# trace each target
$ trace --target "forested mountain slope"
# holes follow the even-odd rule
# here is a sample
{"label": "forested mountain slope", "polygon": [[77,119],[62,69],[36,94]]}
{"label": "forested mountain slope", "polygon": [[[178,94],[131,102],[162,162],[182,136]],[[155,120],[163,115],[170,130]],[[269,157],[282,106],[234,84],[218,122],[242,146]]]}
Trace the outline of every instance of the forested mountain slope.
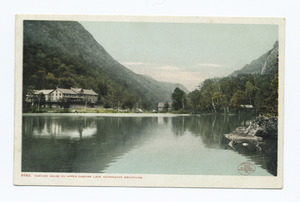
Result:
{"label": "forested mountain slope", "polygon": [[111,107],[118,105],[125,107],[132,107],[138,105],[144,108],[154,108],[158,102],[171,101],[171,95],[175,88],[179,86],[187,91],[182,85],[163,82],[159,82],[151,78],[137,74],[128,69],[112,58],[107,52],[80,23],[71,21],[24,21],[24,36],[23,59],[23,82],[24,96],[29,89],[49,89],[59,87],[63,88],[78,87],[95,90],[99,94],[102,104]]}
{"label": "forested mountain slope", "polygon": [[272,49],[257,59],[252,61],[250,64],[246,65],[240,70],[234,72],[226,77],[220,78],[206,79],[199,88],[195,90],[188,95],[193,111],[197,113],[206,113],[211,112],[215,113],[230,112],[239,112],[244,110],[248,113],[252,113],[270,116],[278,116],[278,44],[277,41]]}

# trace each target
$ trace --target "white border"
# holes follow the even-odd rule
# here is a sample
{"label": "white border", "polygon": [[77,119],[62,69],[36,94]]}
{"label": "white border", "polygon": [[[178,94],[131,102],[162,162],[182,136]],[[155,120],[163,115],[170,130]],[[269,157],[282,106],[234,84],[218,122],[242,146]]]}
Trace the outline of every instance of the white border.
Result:
{"label": "white border", "polygon": [[[81,15],[16,15],[16,53],[15,57],[16,61],[15,76],[15,122],[14,181],[14,185],[52,185],[75,186],[107,186],[162,187],[203,187],[246,188],[282,188],[283,164],[283,121],[284,69],[284,49],[285,21],[281,18],[228,18],[206,17],[166,17],[126,16],[95,16],[89,15],[85,16]],[[278,177],[234,176],[225,176],[183,175],[127,175],[122,174],[118,175],[114,174],[95,174],[71,173],[78,176],[90,175],[92,178],[57,178],[21,177],[21,132],[22,110],[22,69],[23,25],[23,20],[59,20],[82,21],[117,21],[126,22],[130,21],[139,22],[161,22],[202,23],[259,24],[278,24],[279,36],[279,107],[278,165]],[[124,176],[142,177],[142,180],[138,179],[124,179]],[[123,178],[105,178],[105,176],[123,176]],[[38,173],[25,173],[31,176],[40,174]],[[61,173],[51,173],[55,175],[61,175]],[[101,176],[102,181],[96,176]]]}

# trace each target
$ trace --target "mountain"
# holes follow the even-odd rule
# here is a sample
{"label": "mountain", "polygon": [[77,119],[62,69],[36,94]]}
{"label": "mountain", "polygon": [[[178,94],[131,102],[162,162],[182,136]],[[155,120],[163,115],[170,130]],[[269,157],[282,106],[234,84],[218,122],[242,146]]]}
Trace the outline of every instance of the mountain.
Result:
{"label": "mountain", "polygon": [[80,23],[72,21],[24,21],[23,50],[23,86],[25,91],[29,88],[41,89],[46,88],[54,88],[58,86],[62,88],[76,87],[91,88],[95,90],[100,96],[103,103],[111,107],[119,101],[125,107],[131,107],[138,102],[145,108],[151,108],[155,107],[157,102],[165,102],[171,100],[171,95],[176,87],[180,87],[184,91],[189,92],[186,88],[179,84],[156,81],[150,77],[137,74],[128,69],[110,56],[107,52]]}
{"label": "mountain", "polygon": [[252,61],[250,64],[246,65],[240,70],[234,72],[227,77],[207,79],[203,82],[199,88],[188,95],[190,98],[190,105],[194,113],[243,113],[249,115],[261,115],[269,117],[278,117],[278,84],[279,80],[278,75],[278,43],[276,42],[272,49],[257,59]]}
{"label": "mountain", "polygon": [[252,61],[250,64],[245,65],[242,69],[235,71],[231,74],[228,76],[236,76],[240,74],[266,74],[271,73],[276,70],[277,70],[278,66],[278,42],[276,42],[271,50],[270,50],[257,59]]}

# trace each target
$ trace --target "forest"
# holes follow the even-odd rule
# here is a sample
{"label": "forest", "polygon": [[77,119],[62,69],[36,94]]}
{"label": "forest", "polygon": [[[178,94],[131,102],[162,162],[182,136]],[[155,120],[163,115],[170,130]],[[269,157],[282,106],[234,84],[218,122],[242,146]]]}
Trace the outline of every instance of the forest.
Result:
{"label": "forest", "polygon": [[215,78],[206,80],[196,89],[188,94],[186,94],[178,88],[174,92],[172,95],[173,103],[173,108],[176,110],[181,110],[194,113],[237,113],[246,112],[245,105],[252,106],[251,111],[246,111],[257,115],[274,116],[278,116],[278,71],[276,68],[271,74],[242,74],[233,77]]}

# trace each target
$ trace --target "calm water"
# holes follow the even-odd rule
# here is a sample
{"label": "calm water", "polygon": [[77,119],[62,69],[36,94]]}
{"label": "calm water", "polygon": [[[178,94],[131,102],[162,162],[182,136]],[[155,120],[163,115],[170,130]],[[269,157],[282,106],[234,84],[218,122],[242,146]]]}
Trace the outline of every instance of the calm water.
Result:
{"label": "calm water", "polygon": [[251,162],[256,165],[256,172],[250,175],[276,175],[277,151],[276,141],[263,142],[261,152],[250,144],[246,146],[238,146],[234,149],[228,145],[229,141],[223,136],[239,126],[246,126],[250,123],[251,117],[212,115],[190,116],[180,116],[159,114],[147,115],[140,114],[86,115],[23,115],[22,162],[22,172],[55,172],[100,173],[132,173],[149,174],[228,175],[240,175],[237,170],[240,163]]}

